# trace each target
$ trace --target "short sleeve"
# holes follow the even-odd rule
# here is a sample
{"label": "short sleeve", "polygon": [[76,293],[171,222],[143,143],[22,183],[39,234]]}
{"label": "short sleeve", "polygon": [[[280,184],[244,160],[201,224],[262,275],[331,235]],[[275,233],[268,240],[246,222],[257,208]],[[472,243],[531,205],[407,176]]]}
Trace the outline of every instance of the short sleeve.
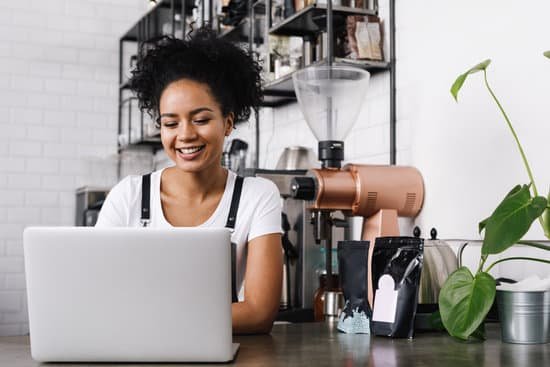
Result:
{"label": "short sleeve", "polygon": [[129,199],[131,192],[131,178],[128,176],[113,187],[107,196],[102,206],[95,227],[125,227],[129,225]]}
{"label": "short sleeve", "polygon": [[279,191],[275,184],[269,180],[261,179],[261,188],[257,194],[258,203],[255,208],[252,218],[250,229],[248,236],[248,241],[263,235],[275,233],[284,233],[281,229],[281,215],[282,205]]}

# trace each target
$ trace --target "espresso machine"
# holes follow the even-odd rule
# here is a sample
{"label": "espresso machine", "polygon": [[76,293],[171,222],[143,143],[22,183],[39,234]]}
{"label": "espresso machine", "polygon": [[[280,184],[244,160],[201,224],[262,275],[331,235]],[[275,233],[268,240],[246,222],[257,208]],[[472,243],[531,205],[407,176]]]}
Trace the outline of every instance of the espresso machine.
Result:
{"label": "espresso machine", "polygon": [[418,214],[422,206],[424,195],[423,179],[419,171],[412,167],[385,165],[346,164],[343,168],[341,164],[344,159],[344,140],[358,116],[361,105],[364,101],[370,75],[367,71],[357,68],[341,66],[319,66],[305,68],[293,74],[294,87],[300,107],[308,125],[318,140],[318,157],[322,168],[309,170],[303,175],[294,177],[290,184],[290,195],[295,199],[302,200],[307,208],[312,214],[312,226],[315,242],[325,247],[325,261],[327,280],[332,274],[333,225],[341,222],[334,215],[339,211],[347,217],[359,216],[364,218],[360,239],[370,241],[368,282],[369,302],[372,308],[373,293],[370,266],[376,236],[399,236],[398,217],[413,217]]}
{"label": "espresso machine", "polygon": [[[281,195],[282,205],[282,217],[284,260],[284,274],[279,319],[286,321],[313,321],[313,305],[314,295],[319,286],[319,279],[325,268],[323,249],[315,243],[314,228],[312,221],[312,211],[308,208],[309,203],[301,199],[293,198],[290,190],[291,182],[295,177],[305,175],[309,170],[319,166],[314,153],[310,148],[302,147],[287,147],[281,155],[275,169],[259,169],[249,170],[248,174],[272,180],[278,188]],[[344,217],[339,213],[334,213],[335,221],[338,216],[341,220],[339,227],[334,226],[331,235],[336,240],[351,239],[351,227],[344,222]]]}

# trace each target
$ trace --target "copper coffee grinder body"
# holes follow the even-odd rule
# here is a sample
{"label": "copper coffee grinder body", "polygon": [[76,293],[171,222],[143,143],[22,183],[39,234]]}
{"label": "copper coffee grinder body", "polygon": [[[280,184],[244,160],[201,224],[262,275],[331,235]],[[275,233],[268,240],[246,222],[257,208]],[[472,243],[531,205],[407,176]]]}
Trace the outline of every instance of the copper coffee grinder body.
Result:
{"label": "copper coffee grinder body", "polygon": [[296,177],[291,185],[295,197],[310,200],[309,207],[313,214],[313,219],[315,238],[327,248],[326,255],[326,273],[329,278],[332,273],[332,251],[328,251],[332,246],[330,235],[332,223],[331,214],[335,211],[341,211],[347,216],[363,216],[363,227],[361,233],[361,239],[370,241],[368,282],[369,296],[369,302],[372,307],[373,295],[373,289],[371,279],[370,264],[376,236],[399,236],[398,217],[413,217],[418,214],[422,206],[424,195],[423,180],[419,171],[412,167],[383,165],[369,165],[349,164],[340,169],[333,167],[309,170],[307,176]]}

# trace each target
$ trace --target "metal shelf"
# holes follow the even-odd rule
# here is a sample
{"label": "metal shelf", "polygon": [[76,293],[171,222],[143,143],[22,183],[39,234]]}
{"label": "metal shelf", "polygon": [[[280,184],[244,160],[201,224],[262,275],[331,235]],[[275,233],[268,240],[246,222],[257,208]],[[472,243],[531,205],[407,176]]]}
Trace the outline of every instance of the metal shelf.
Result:
{"label": "metal shelf", "polygon": [[125,81],[125,82],[119,85],[119,90],[125,90],[130,88],[129,81]]}
{"label": "metal shelf", "polygon": [[[326,4],[319,4],[315,3],[308,6],[277,24],[270,28],[269,33],[273,35],[288,36],[311,36],[323,31],[326,29],[326,22],[327,8]],[[332,6],[334,26],[343,26],[347,16],[356,15],[376,15],[377,11],[370,9],[355,8],[339,6]]]}
{"label": "metal shelf", "polygon": [[[249,42],[249,35],[248,37],[250,26],[249,19],[250,18],[246,17],[240,21],[237,25],[227,29],[220,33],[218,37],[226,40],[230,42],[243,42],[241,43]],[[259,36],[257,31],[254,40],[255,43],[263,43],[263,37]]]}
{"label": "metal shelf", "polygon": [[[296,100],[292,78],[292,72],[280,78],[265,84],[264,87],[264,102],[263,106],[268,107],[277,107],[294,102]],[[388,62],[365,60],[358,60],[339,58],[335,58],[333,65],[354,66],[368,71],[373,74],[384,71],[389,70],[390,66]],[[326,58],[307,67],[326,65],[327,63]]]}
{"label": "metal shelf", "polygon": [[[172,0],[158,0],[157,4],[153,7],[145,14],[139,19],[141,20],[137,22],[126,32],[125,32],[121,38],[121,41],[132,41],[137,42],[139,38],[140,26],[141,21],[150,17],[157,15],[161,12],[171,9],[172,3],[171,5]],[[181,12],[183,3],[186,3],[185,9],[187,14],[192,14],[192,10],[196,7],[195,0],[174,0],[174,12]]]}
{"label": "metal shelf", "polygon": [[119,147],[118,152],[120,153],[124,151],[129,151],[139,149],[144,147],[148,147],[154,152],[155,152],[162,149],[162,144],[160,140],[157,141],[153,140],[144,140],[139,142],[138,142]]}

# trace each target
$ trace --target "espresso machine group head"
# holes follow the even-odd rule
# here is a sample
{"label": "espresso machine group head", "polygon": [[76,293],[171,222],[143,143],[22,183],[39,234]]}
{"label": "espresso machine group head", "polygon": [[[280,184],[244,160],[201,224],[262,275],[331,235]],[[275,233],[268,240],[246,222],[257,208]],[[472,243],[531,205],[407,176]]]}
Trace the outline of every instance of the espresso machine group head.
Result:
{"label": "espresso machine group head", "polygon": [[295,177],[291,183],[291,193],[294,198],[308,201],[311,210],[316,242],[325,245],[326,266],[327,280],[332,274],[332,240],[331,235],[334,222],[331,215],[335,211],[341,211],[348,216],[359,216],[364,217],[361,239],[370,241],[368,282],[369,302],[372,308],[373,294],[370,267],[375,238],[382,236],[399,236],[398,217],[413,217],[418,214],[422,206],[424,195],[423,179],[419,171],[412,167],[384,165],[370,165],[348,164],[341,168],[341,163],[344,159],[344,140],[357,118],[360,108],[364,101],[370,75],[367,71],[353,67],[337,66],[317,66],[303,69],[293,74],[294,87],[300,107],[310,128],[318,140],[318,155],[322,169],[310,169],[305,176]]}

